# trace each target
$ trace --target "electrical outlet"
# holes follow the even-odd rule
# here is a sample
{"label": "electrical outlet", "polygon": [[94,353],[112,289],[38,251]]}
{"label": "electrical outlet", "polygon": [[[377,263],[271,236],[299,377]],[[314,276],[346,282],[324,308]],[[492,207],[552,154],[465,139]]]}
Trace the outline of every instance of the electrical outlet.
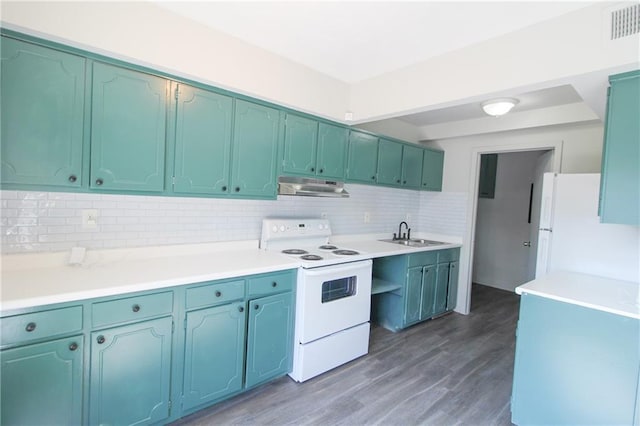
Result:
{"label": "electrical outlet", "polygon": [[370,214],[369,212],[365,212],[364,215],[364,223],[370,223]]}
{"label": "electrical outlet", "polygon": [[327,213],[326,212],[322,212],[321,215],[321,219],[327,219],[328,217]]}
{"label": "electrical outlet", "polygon": [[94,209],[87,209],[82,211],[82,228],[86,229],[90,229],[97,228],[98,222],[98,210]]}

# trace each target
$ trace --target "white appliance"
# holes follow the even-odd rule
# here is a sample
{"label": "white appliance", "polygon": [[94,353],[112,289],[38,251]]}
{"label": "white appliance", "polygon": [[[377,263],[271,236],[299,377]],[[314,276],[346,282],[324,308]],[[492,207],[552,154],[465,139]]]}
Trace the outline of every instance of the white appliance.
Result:
{"label": "white appliance", "polygon": [[293,256],[300,260],[302,266],[298,269],[296,293],[296,313],[294,337],[293,368],[289,376],[300,383],[368,353],[372,271],[372,261],[363,253],[333,245],[330,241],[331,233],[329,222],[324,219],[287,219],[264,219],[260,244],[261,249],[281,252],[286,256]]}
{"label": "white appliance", "polygon": [[640,228],[635,226],[600,223],[598,215],[598,205],[600,186],[600,174],[563,174],[545,173],[543,179],[536,270],[536,279],[552,271],[563,270],[584,273],[616,279],[636,282],[640,281]]}

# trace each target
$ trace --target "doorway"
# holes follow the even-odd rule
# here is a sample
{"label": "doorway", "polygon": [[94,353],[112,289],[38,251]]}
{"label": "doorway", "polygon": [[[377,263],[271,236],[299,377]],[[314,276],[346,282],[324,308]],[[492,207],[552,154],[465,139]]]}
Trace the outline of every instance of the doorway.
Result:
{"label": "doorway", "polygon": [[535,271],[542,174],[551,170],[552,150],[537,150],[533,151],[510,152],[482,154],[477,195],[476,220],[472,268],[472,283],[484,285],[513,292],[516,287],[533,279],[535,275]]}

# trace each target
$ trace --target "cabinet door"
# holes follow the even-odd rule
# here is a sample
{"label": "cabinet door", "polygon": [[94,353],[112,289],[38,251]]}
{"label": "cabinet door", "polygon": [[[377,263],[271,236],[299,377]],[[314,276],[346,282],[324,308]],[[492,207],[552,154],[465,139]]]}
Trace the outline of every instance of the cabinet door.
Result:
{"label": "cabinet door", "polygon": [[447,297],[448,293],[449,275],[450,267],[450,263],[443,263],[437,265],[437,274],[435,294],[434,309],[434,315],[440,314],[446,311],[448,298]]}
{"label": "cabinet door", "polygon": [[7,350],[0,352],[1,368],[1,419],[0,423],[6,425],[43,425],[47,424],[64,425],[74,425],[81,424],[82,412],[83,353],[83,336],[69,338]]}
{"label": "cabinet door", "polygon": [[401,185],[402,163],[402,153],[403,145],[395,142],[383,139],[379,139],[378,148],[377,183],[381,184],[399,186]]}
{"label": "cabinet door", "polygon": [[600,202],[600,216],[602,222],[635,225],[640,225],[640,89],[640,71],[634,72],[612,77],[608,100],[605,136],[603,151]]}
{"label": "cabinet door", "polygon": [[456,307],[457,301],[458,280],[459,276],[459,262],[450,262],[449,275],[448,290],[446,310],[448,311],[452,310]]}
{"label": "cabinet door", "polygon": [[2,183],[66,186],[77,187],[81,185],[82,171],[85,65],[84,58],[3,37],[0,50],[1,58],[1,156],[2,162],[1,177]]}
{"label": "cabinet door", "polygon": [[338,179],[343,180],[345,175],[348,140],[348,129],[324,123],[319,123],[317,155],[317,167],[316,174],[320,177]]}
{"label": "cabinet door", "polygon": [[423,164],[423,149],[419,147],[409,146],[405,145],[403,148],[402,165],[402,186],[409,188],[421,188],[421,183]]}
{"label": "cabinet door", "polygon": [[169,91],[169,81],[155,76],[96,62],[93,67],[93,78],[91,128],[91,181],[89,186],[93,189],[153,191],[160,192],[164,190],[165,145],[167,106],[167,95]]}
{"label": "cabinet door", "polygon": [[187,313],[186,326],[185,359],[182,409],[188,410],[205,403],[219,399],[242,389],[245,331],[246,320],[244,309],[244,303],[240,302],[200,310]]}
{"label": "cabinet door", "polygon": [[243,197],[270,198],[276,197],[277,183],[277,163],[278,143],[280,132],[280,112],[275,109],[241,100],[236,100],[232,158],[232,175],[231,194]]}
{"label": "cabinet door", "polygon": [[285,122],[284,147],[284,156],[283,171],[287,173],[312,176],[316,175],[316,153],[318,137],[318,121],[312,120],[291,114],[287,114]]}
{"label": "cabinet door", "polygon": [[444,152],[425,149],[423,155],[422,185],[420,189],[434,191],[442,191],[442,178],[443,170]]}
{"label": "cabinet door", "polygon": [[421,310],[420,317],[421,320],[427,319],[432,317],[434,312],[434,306],[436,286],[436,281],[437,273],[435,265],[423,267]]}
{"label": "cabinet door", "polygon": [[407,269],[407,276],[405,292],[404,326],[412,324],[420,320],[422,288],[422,280],[423,268],[421,267]]}
{"label": "cabinet door", "polygon": [[498,154],[482,154],[481,159],[479,179],[479,191],[478,196],[481,198],[488,198],[493,199],[495,195],[495,190],[497,171]]}
{"label": "cabinet door", "polygon": [[172,333],[172,317],[153,320],[91,333],[91,351],[89,424],[127,425],[159,422],[169,416],[169,409]]}
{"label": "cabinet door", "polygon": [[178,94],[176,113],[175,144],[175,174],[174,193],[190,193],[218,195],[228,193],[230,171],[233,98],[216,93],[176,83]]}
{"label": "cabinet door", "polygon": [[376,179],[378,144],[378,138],[367,134],[351,131],[349,137],[349,151],[348,162],[347,179],[351,181],[361,182],[370,184],[374,184]]}
{"label": "cabinet door", "polygon": [[247,346],[246,379],[246,387],[250,387],[275,377],[284,375],[290,371],[291,365],[293,345],[293,321],[292,294],[288,292],[249,301],[249,320]]}

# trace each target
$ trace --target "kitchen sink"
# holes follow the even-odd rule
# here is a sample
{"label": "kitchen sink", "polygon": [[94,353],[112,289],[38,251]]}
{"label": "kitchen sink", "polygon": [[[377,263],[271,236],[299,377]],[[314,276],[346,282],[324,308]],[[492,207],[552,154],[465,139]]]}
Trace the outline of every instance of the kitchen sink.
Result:
{"label": "kitchen sink", "polygon": [[444,242],[436,241],[432,240],[420,239],[383,239],[378,241],[384,242],[401,245],[412,247],[427,247],[440,245],[447,244]]}

